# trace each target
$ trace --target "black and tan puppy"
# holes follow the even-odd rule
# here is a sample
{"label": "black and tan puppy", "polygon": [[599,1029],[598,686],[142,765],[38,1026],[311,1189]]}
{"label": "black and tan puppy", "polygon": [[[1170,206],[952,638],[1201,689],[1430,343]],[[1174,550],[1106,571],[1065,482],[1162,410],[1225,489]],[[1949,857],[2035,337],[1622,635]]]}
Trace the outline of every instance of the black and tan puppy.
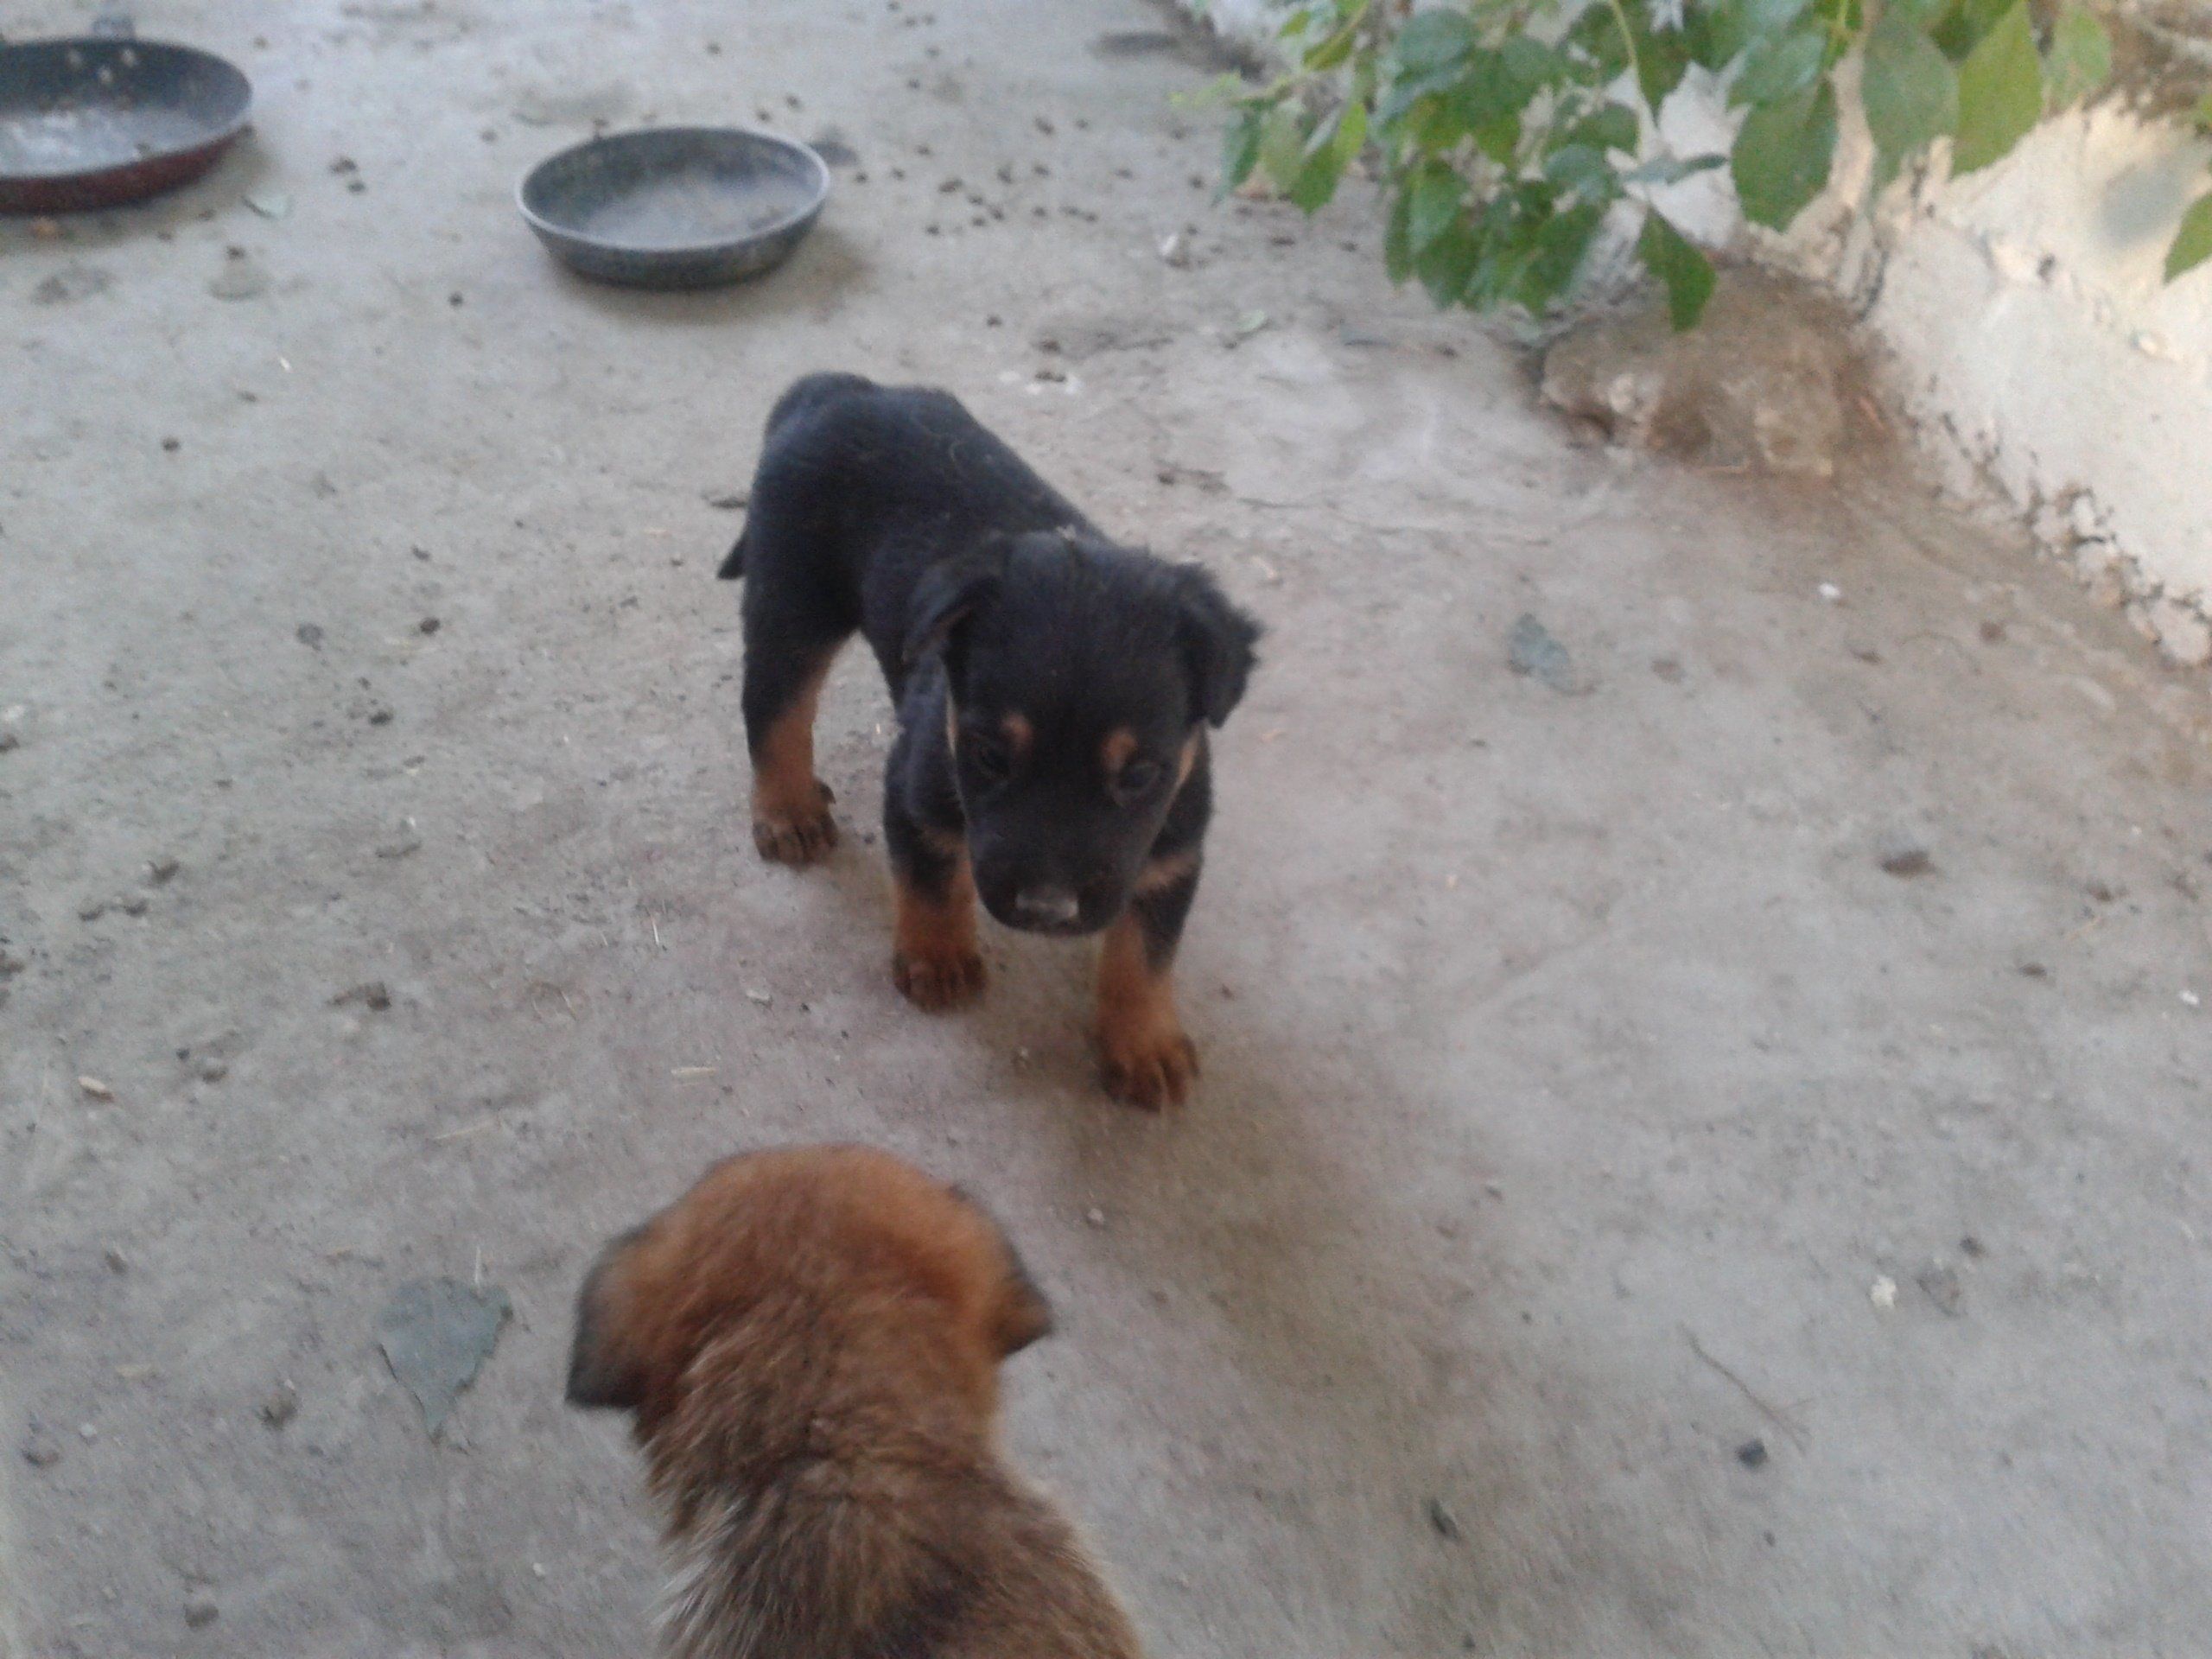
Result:
{"label": "black and tan puppy", "polygon": [[1129,1624],[1063,1521],[1003,1466],[993,1446],[999,1363],[1048,1332],[1051,1314],[1000,1229],[967,1198],[889,1155],[859,1147],[818,1147],[755,1153],[716,1165],[683,1199],[607,1248],[582,1285],[567,1394],[572,1404],[627,1410],[665,1518],[674,1570],[662,1614],[665,1650],[677,1659],[1135,1659]]}
{"label": "black and tan puppy", "polygon": [[814,775],[812,734],[817,694],[836,650],[857,630],[873,647],[899,714],[885,785],[885,836],[898,890],[893,976],[906,997],[927,1010],[954,1007],[980,992],[985,976],[975,932],[975,899],[1007,926],[1052,934],[1103,933],[1096,1033],[1109,1090],[1146,1107],[1183,1099],[1197,1066],[1171,995],[1171,964],[1197,886],[1211,798],[1206,728],[1223,724],[1243,695],[1259,632],[1202,570],[1112,543],[946,392],[818,374],[793,385],[770,415],[744,532],[720,574],[745,578],[743,709],[752,762],[753,838],[765,858],[801,864],[823,855],[836,839],[830,791]]}

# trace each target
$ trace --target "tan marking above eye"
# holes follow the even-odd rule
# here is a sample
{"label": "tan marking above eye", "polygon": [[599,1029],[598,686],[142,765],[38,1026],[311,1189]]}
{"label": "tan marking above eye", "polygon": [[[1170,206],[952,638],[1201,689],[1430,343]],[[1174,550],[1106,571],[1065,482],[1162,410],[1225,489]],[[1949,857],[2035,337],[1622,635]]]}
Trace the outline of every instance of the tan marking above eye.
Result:
{"label": "tan marking above eye", "polygon": [[1138,750],[1139,740],[1134,732],[1123,726],[1109,731],[1101,746],[1101,759],[1103,770],[1109,778],[1116,776]]}
{"label": "tan marking above eye", "polygon": [[1003,715],[1001,721],[1001,730],[1014,759],[1019,760],[1027,754],[1034,740],[1034,729],[1027,718],[1017,713]]}

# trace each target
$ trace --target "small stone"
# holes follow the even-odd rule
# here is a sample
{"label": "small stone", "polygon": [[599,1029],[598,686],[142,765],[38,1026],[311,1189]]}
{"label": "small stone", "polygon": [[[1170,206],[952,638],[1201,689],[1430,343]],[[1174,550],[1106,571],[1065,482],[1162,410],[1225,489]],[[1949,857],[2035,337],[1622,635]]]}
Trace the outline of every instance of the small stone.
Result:
{"label": "small stone", "polygon": [[201,1080],[211,1084],[220,1082],[227,1077],[228,1071],[227,1065],[219,1059],[210,1058],[202,1060],[198,1066],[197,1074]]}
{"label": "small stone", "polygon": [[324,630],[319,626],[312,623],[303,623],[296,627],[296,639],[302,644],[312,649],[320,649],[325,637]]}
{"label": "small stone", "polygon": [[1768,1450],[1762,1439],[1753,1438],[1735,1447],[1735,1457],[1746,1468],[1756,1469],[1768,1462]]}
{"label": "small stone", "polygon": [[297,1391],[294,1384],[288,1380],[280,1382],[264,1401],[259,1408],[259,1415],[266,1426],[274,1430],[282,1430],[297,1414],[299,1403]]}
{"label": "small stone", "polygon": [[418,632],[425,636],[433,635],[439,632],[442,625],[441,620],[435,616],[428,616],[421,620],[417,625]]}
{"label": "small stone", "polygon": [[1174,269],[1185,269],[1191,264],[1191,254],[1187,240],[1182,232],[1171,232],[1160,242],[1158,251],[1161,261]]}
{"label": "small stone", "polygon": [[2079,540],[2088,541],[2104,539],[2104,533],[2099,523],[2092,498],[2085,492],[2075,494],[2069,506],[2069,521],[2074,534]]}
{"label": "small stone", "polygon": [[1962,1254],[1973,1260],[1980,1260],[1986,1255],[1986,1248],[1978,1236],[1970,1234],[1962,1236],[1960,1241],[1960,1249]]}
{"label": "small stone", "polygon": [[149,909],[149,902],[143,895],[131,894],[118,899],[115,903],[124,912],[133,917],[143,916]]}
{"label": "small stone", "polygon": [[165,885],[180,872],[181,867],[180,859],[170,855],[162,855],[149,861],[147,877],[148,883],[156,887]]}
{"label": "small stone", "polygon": [[25,1461],[35,1468],[43,1469],[53,1467],[61,1460],[64,1454],[62,1445],[35,1427],[22,1443],[21,1454]]}
{"label": "small stone", "polygon": [[382,1012],[390,1009],[391,1000],[388,987],[385,982],[378,980],[359,983],[331,998],[331,1007],[341,1007],[358,1003],[374,1012]]}
{"label": "small stone", "polygon": [[110,1270],[118,1274],[127,1273],[130,1266],[128,1258],[119,1248],[111,1245],[105,1248],[103,1252],[103,1261]]}
{"label": "small stone", "polygon": [[1899,845],[1883,851],[1879,858],[1879,867],[1885,873],[1901,879],[1912,879],[1929,874],[1933,868],[1931,855],[1925,848],[1916,845]]}
{"label": "small stone", "polygon": [[80,920],[88,922],[98,919],[108,909],[108,902],[105,899],[89,899],[80,904],[76,912]]}
{"label": "small stone", "polygon": [[176,454],[181,448],[181,440],[174,436],[165,436],[161,441],[161,448],[166,453]]}
{"label": "small stone", "polygon": [[96,1425],[90,1422],[84,1422],[79,1425],[78,1430],[80,1439],[89,1445],[98,1440],[99,1432]]}
{"label": "small stone", "polygon": [[1963,1289],[1958,1274],[1950,1267],[1938,1263],[1932,1263],[1916,1275],[1916,1283],[1942,1313],[1955,1319],[1962,1313]]}
{"label": "small stone", "polygon": [[0,753],[7,753],[14,750],[20,747],[20,738],[18,734],[12,730],[0,730]]}
{"label": "small stone", "polygon": [[1444,1539],[1456,1541],[1463,1536],[1461,1525],[1453,1511],[1441,1497],[1431,1497],[1426,1506],[1428,1521],[1435,1532]]}
{"label": "small stone", "polygon": [[1107,1218],[1102,1208],[1093,1206],[1086,1211],[1085,1219],[1088,1224],[1094,1228],[1104,1228]]}
{"label": "small stone", "polygon": [[219,1617],[219,1609],[213,1599],[202,1592],[188,1597],[184,1604],[183,1615],[188,1626],[194,1629],[203,1628],[214,1622]]}
{"label": "small stone", "polygon": [[79,1076],[76,1081],[83,1095],[94,1101],[111,1103],[114,1099],[114,1094],[109,1084],[99,1078],[90,1076]]}
{"label": "small stone", "polygon": [[2003,622],[1992,620],[1985,620],[1979,625],[1979,635],[1983,643],[1993,645],[2003,643],[2006,638],[2006,630]]}
{"label": "small stone", "polygon": [[1878,1309],[1885,1311],[1895,1307],[1898,1287],[1891,1278],[1884,1275],[1877,1278],[1869,1288],[1868,1298],[1872,1306]]}

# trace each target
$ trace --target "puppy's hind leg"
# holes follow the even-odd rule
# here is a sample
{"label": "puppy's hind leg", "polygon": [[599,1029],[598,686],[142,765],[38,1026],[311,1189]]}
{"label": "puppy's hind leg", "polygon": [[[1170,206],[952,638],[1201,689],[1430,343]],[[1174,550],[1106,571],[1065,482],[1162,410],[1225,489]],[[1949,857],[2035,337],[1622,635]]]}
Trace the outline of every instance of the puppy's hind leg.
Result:
{"label": "puppy's hind leg", "polygon": [[842,639],[763,639],[748,626],[742,702],[753,771],[752,818],[755,848],[766,860],[802,866],[824,856],[837,840],[830,790],[815,775],[813,733],[820,690]]}

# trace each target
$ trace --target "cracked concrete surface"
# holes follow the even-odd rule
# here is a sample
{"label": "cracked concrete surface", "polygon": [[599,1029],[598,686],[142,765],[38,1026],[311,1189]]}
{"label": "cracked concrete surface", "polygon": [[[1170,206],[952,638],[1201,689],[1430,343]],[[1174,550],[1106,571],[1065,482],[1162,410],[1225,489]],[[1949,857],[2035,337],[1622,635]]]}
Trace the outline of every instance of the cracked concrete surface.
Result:
{"label": "cracked concrete surface", "polygon": [[[47,1656],[607,1656],[644,1651],[656,1551],[621,1436],[559,1402],[571,1292],[593,1249],[733,1147],[800,1137],[874,1141],[985,1193],[1058,1304],[1063,1331],[1009,1369],[1013,1450],[1084,1526],[1159,1652],[1218,1655],[2186,1655],[2212,1626],[2205,1119],[2206,699],[2061,575],[1935,508],[1903,472],[1810,491],[1577,448],[1505,350],[1382,283],[1369,207],[1211,207],[1211,118],[1172,104],[1206,74],[1135,0],[653,6],[178,0],[145,8],[141,29],[230,51],[261,88],[257,138],[205,186],[51,240],[0,226],[0,1480],[26,1651]],[[950,385],[1108,527],[1205,562],[1272,626],[1264,671],[1220,743],[1220,814],[1182,976],[1207,1076],[1192,1107],[1154,1119],[1110,1106],[1090,1079],[1082,950],[992,933],[995,987],[972,1015],[921,1018],[893,992],[875,813],[885,704],[857,655],[825,698],[823,753],[851,836],[826,869],[764,868],[744,823],[734,594],[712,582],[768,401],[798,372],[831,365]],[[778,276],[719,296],[625,296],[564,278],[513,217],[515,175],[591,121],[753,118],[853,148],[823,227]],[[376,1351],[377,1315],[404,1280],[482,1276],[517,1314],[437,1444]],[[1525,614],[1571,655],[1572,676],[1516,676],[1508,644]],[[81,22],[83,8],[28,0],[11,35]],[[267,284],[230,301],[209,289],[248,261]]]}

